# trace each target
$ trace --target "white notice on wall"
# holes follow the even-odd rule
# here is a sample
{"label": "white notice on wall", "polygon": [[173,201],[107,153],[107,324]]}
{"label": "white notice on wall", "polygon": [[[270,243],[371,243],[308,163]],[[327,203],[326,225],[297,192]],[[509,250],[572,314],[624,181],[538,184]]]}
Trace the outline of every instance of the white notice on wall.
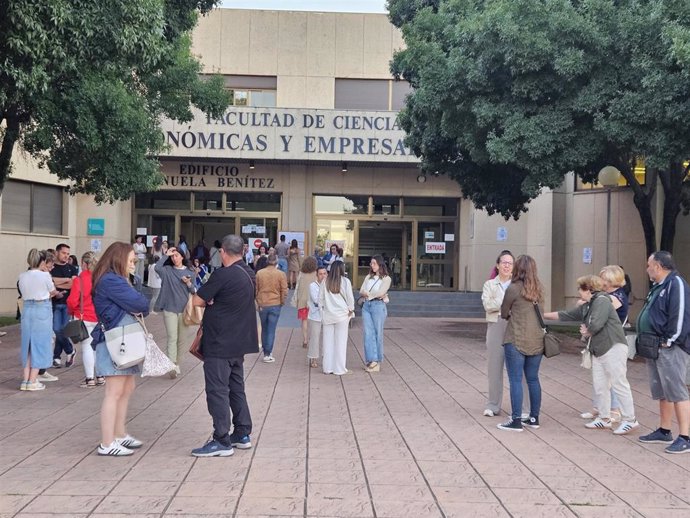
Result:
{"label": "white notice on wall", "polygon": [[434,235],[434,231],[425,231],[424,234],[424,238],[427,239],[434,239],[435,233]]}
{"label": "white notice on wall", "polygon": [[145,227],[137,227],[136,231],[136,235],[140,235],[145,236],[147,233],[147,228]]}
{"label": "white notice on wall", "polygon": [[425,254],[446,254],[446,242],[425,242]]}
{"label": "white notice on wall", "polygon": [[454,234],[445,234],[444,237],[444,241],[449,242],[454,242]]}
{"label": "white notice on wall", "polygon": [[583,263],[586,264],[591,264],[592,262],[592,258],[593,252],[592,248],[588,247],[584,247],[586,248],[583,248]]}
{"label": "white notice on wall", "polygon": [[498,227],[497,229],[496,240],[500,242],[502,241],[506,241],[508,237],[508,232],[506,227]]}
{"label": "white notice on wall", "polygon": [[102,241],[99,239],[92,239],[91,242],[91,251],[98,253],[101,252],[102,248]]}

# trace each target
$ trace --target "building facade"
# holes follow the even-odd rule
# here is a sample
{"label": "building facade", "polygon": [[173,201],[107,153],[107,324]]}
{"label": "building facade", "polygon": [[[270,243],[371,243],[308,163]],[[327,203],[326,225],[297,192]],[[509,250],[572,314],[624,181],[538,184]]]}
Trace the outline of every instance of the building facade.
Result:
{"label": "building facade", "polygon": [[[207,245],[229,233],[241,234],[255,249],[262,241],[273,245],[281,234],[296,238],[307,253],[336,244],[344,250],[346,268],[356,287],[362,282],[372,254],[383,253],[396,271],[395,288],[414,291],[447,290],[480,291],[500,249],[534,255],[547,291],[547,307],[562,307],[576,296],[574,281],[580,275],[599,271],[606,261],[622,265],[631,276],[636,299],[646,294],[644,240],[630,190],[624,187],[606,191],[576,188],[574,177],[566,178],[561,188],[541,194],[517,223],[476,210],[463,196],[458,184],[446,177],[421,174],[417,160],[406,147],[395,117],[410,89],[406,82],[392,80],[388,66],[394,52],[404,45],[400,34],[385,15],[220,9],[201,19],[193,38],[193,51],[201,58],[205,73],[222,74],[234,103],[218,121],[198,112],[190,124],[162,121],[168,152],[159,158],[165,181],[158,192],[138,195],[129,201],[98,207],[89,196],[68,196],[60,182],[17,152],[14,172],[0,200],[0,235],[5,249],[14,251],[0,277],[0,313],[13,310],[17,275],[25,268],[25,254],[31,247],[48,248],[67,241],[78,254],[90,249],[101,250],[114,240],[131,240],[136,233],[164,236],[175,242],[182,233],[192,247],[202,239]],[[684,273],[689,273],[690,239],[686,218],[680,217],[676,249]]]}

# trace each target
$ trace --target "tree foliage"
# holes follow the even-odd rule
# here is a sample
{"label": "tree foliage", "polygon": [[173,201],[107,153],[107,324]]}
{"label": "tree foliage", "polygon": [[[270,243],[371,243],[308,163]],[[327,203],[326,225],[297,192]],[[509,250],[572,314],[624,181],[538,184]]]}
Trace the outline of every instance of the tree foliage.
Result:
{"label": "tree foliage", "polygon": [[[401,28],[407,48],[395,54],[392,73],[409,81],[414,88],[399,119],[408,134],[407,143],[421,159],[424,169],[448,174],[460,183],[464,196],[471,199],[477,207],[517,219],[544,187],[557,188],[571,170],[586,181],[593,181],[603,165],[616,165],[632,188],[650,252],[657,248],[651,204],[659,177],[665,196],[661,247],[672,251],[677,217],[683,207],[690,209],[690,185],[686,160],[690,157],[690,10],[688,0],[388,0],[392,22]],[[632,170],[641,159],[646,165],[647,181],[641,186]]]}
{"label": "tree foliage", "polygon": [[59,177],[72,182],[71,192],[93,194],[97,202],[110,202],[129,198],[133,193],[154,190],[162,180],[157,156],[165,147],[159,119],[166,117],[182,121],[191,121],[193,105],[214,116],[219,116],[229,104],[229,95],[224,91],[222,78],[200,79],[201,65],[191,53],[190,35],[199,14],[205,14],[217,4],[218,0],[124,0],[96,2],[84,0],[44,0],[37,2],[9,0],[0,3],[0,120],[4,124],[0,131],[0,192],[10,171],[12,154],[18,145]]}

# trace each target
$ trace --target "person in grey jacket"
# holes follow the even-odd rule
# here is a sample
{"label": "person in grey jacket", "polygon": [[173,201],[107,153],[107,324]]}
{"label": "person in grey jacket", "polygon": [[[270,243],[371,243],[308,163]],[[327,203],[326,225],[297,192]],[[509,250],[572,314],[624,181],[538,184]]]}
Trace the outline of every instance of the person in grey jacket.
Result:
{"label": "person in grey jacket", "polygon": [[636,420],[632,394],[626,374],[627,370],[627,344],[622,324],[609,296],[604,289],[604,281],[599,277],[592,274],[578,278],[577,282],[580,298],[586,302],[567,311],[551,312],[544,314],[545,319],[582,322],[580,329],[582,336],[588,340],[588,348],[592,358],[592,374],[594,390],[599,415],[585,425],[589,429],[612,429],[612,423],[610,414],[611,402],[611,388],[619,399],[622,417],[621,424],[612,432],[617,435],[626,434],[640,425]]}
{"label": "person in grey jacket", "polygon": [[195,274],[186,264],[186,260],[177,248],[171,246],[154,267],[161,280],[161,288],[155,307],[155,311],[163,311],[164,321],[167,334],[167,355],[176,365],[175,370],[170,373],[171,378],[175,378],[180,373],[179,364],[187,344],[186,336],[187,332],[183,317],[184,311],[189,299],[190,295],[197,292],[193,281]]}

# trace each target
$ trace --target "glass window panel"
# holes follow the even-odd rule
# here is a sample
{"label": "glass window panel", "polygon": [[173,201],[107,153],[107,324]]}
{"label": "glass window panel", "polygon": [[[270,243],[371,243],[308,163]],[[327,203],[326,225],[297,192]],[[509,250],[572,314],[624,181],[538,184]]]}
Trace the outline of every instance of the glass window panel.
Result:
{"label": "glass window panel", "polygon": [[334,104],[336,109],[386,110],[389,109],[389,80],[367,79],[335,79],[335,95]]}
{"label": "glass window panel", "polygon": [[373,196],[373,214],[378,215],[396,215],[400,214],[400,197],[383,197]]}
{"label": "glass window panel", "polygon": [[411,215],[447,216],[457,216],[457,199],[453,198],[440,198],[404,197],[404,215]]}
{"label": "glass window panel", "polygon": [[222,209],[222,192],[194,192],[194,209],[197,210],[216,211]]}
{"label": "glass window panel", "polygon": [[391,106],[392,110],[398,111],[401,110],[404,106],[405,97],[412,92],[412,88],[408,82],[403,80],[398,81],[393,81],[392,86],[392,91]]}
{"label": "glass window panel", "polygon": [[325,214],[368,214],[368,196],[315,196],[314,200],[315,212]]}
{"label": "glass window panel", "polygon": [[277,193],[246,193],[228,192],[226,195],[226,210],[231,211],[273,212],[280,212],[281,195]]}
{"label": "glass window panel", "polygon": [[[448,260],[452,260],[453,256],[455,243],[454,232],[455,226],[454,222],[419,222],[418,231],[417,256],[419,259]],[[427,252],[426,242],[431,243],[441,243],[445,244],[445,252],[440,251],[436,252],[431,251]],[[451,241],[445,238],[453,236]]]}
{"label": "glass window panel", "polygon": [[266,91],[254,90],[250,92],[250,105],[254,107],[276,107],[276,92],[267,90]]}
{"label": "glass window panel", "polygon": [[2,193],[2,229],[8,231],[31,232],[31,184],[25,182],[7,181]]}
{"label": "glass window panel", "polygon": [[191,205],[190,198],[190,193],[186,191],[156,191],[158,192],[139,194],[135,196],[135,208],[140,209],[148,209],[189,210]]}
{"label": "glass window panel", "polygon": [[248,92],[246,91],[238,90],[234,90],[234,103],[232,103],[236,106],[246,106],[248,102]]}
{"label": "glass window panel", "polygon": [[32,232],[51,234],[62,234],[63,190],[61,187],[57,187],[33,184],[33,198],[32,202],[33,213]]}

